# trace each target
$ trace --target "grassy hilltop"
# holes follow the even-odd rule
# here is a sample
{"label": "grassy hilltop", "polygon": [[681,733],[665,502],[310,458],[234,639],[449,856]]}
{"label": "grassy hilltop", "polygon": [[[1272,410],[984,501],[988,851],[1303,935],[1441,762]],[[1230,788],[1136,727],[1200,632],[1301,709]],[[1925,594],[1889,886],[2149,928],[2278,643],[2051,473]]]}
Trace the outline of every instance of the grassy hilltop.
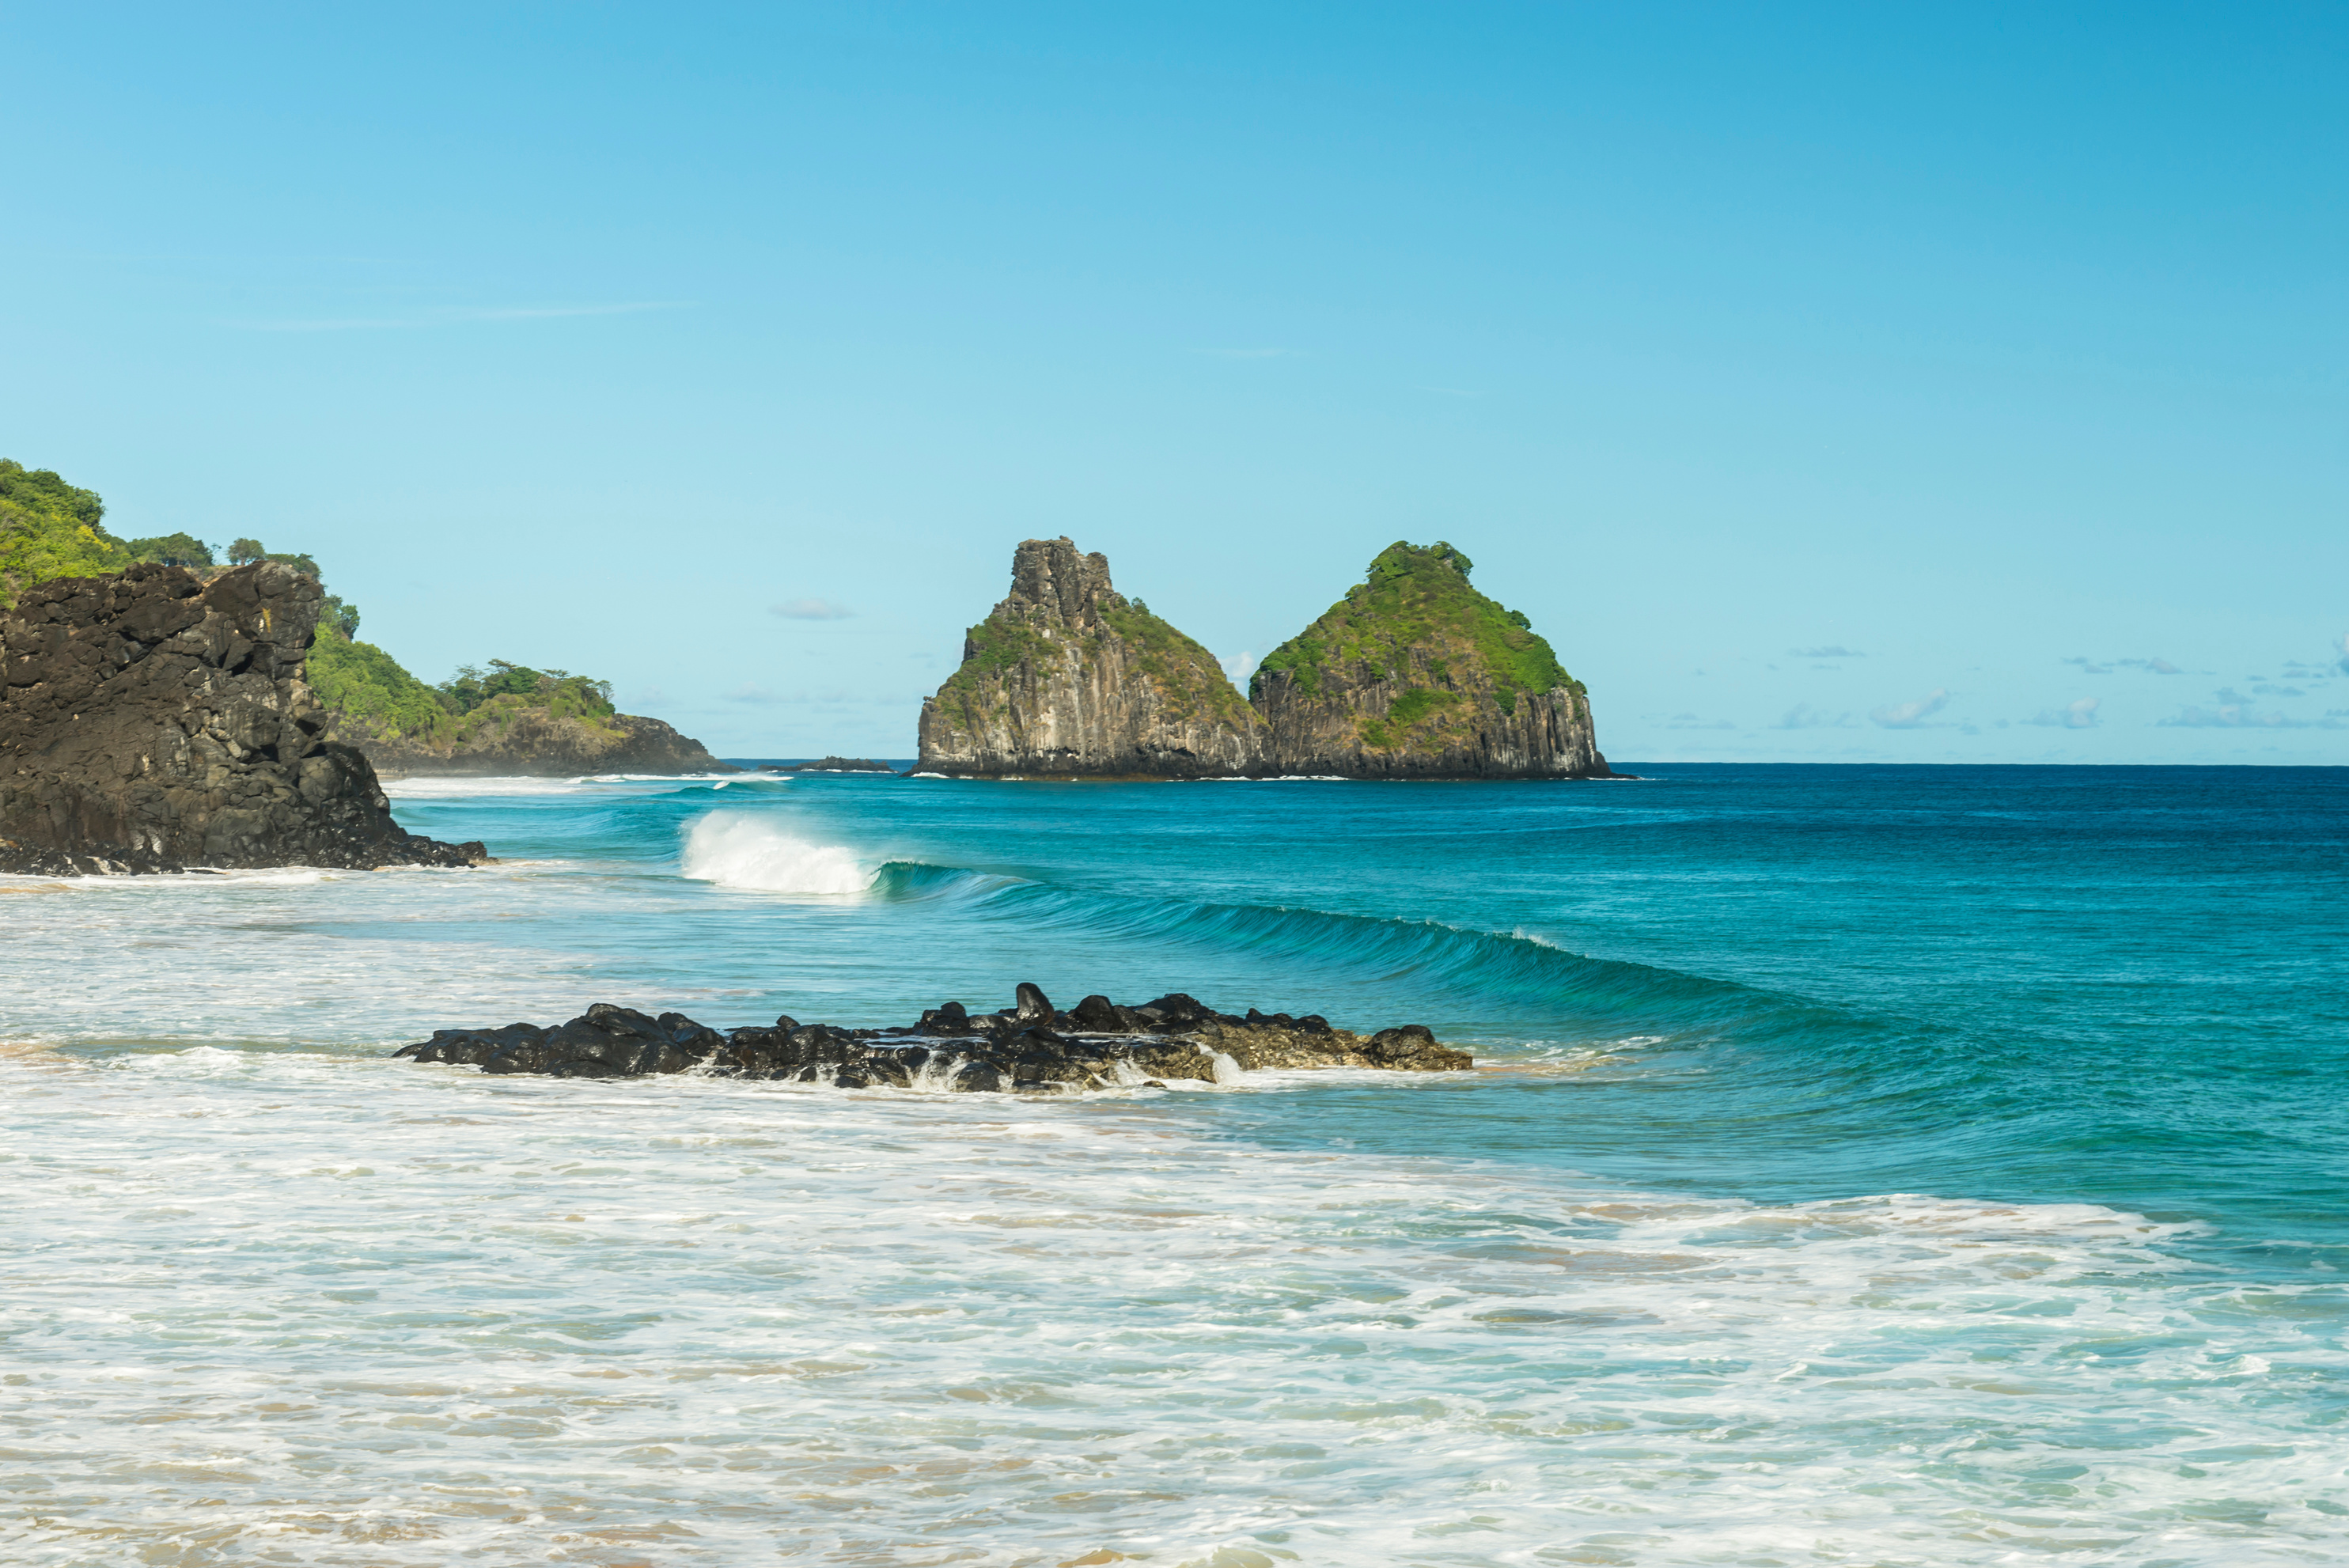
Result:
{"label": "grassy hilltop", "polygon": [[[1582,693],[1525,614],[1506,608],[1469,584],[1472,562],[1446,542],[1423,548],[1398,541],[1372,560],[1365,578],[1313,624],[1267,655],[1251,679],[1251,697],[1259,696],[1267,676],[1288,673],[1306,695],[1318,696],[1340,672],[1361,678],[1393,680],[1411,669],[1411,650],[1440,645],[1482,676],[1504,713],[1513,712],[1519,693],[1543,694],[1561,686]],[[1419,688],[1397,702],[1390,719],[1406,727],[1446,700],[1446,693]],[[1450,674],[1439,660],[1434,674]]]}

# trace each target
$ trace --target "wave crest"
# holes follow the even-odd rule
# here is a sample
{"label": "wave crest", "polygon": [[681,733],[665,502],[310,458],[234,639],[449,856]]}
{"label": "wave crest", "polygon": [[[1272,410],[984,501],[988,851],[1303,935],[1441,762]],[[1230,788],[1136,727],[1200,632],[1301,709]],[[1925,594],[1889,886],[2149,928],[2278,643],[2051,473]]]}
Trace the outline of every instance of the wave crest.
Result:
{"label": "wave crest", "polygon": [[833,895],[864,893],[874,884],[874,870],[846,849],[798,838],[761,817],[733,811],[713,811],[696,820],[687,830],[682,857],[683,876],[733,888],[800,894]]}

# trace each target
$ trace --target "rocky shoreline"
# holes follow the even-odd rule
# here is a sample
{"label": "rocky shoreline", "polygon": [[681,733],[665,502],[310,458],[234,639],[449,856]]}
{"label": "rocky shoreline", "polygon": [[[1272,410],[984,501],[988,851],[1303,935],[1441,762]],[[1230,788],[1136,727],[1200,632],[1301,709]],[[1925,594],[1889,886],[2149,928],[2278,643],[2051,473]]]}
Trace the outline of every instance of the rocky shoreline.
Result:
{"label": "rocky shoreline", "polygon": [[140,873],[297,864],[359,869],[402,865],[462,867],[488,858],[482,843],[447,844],[405,831],[393,819],[373,769],[360,752],[326,738],[328,720],[302,676],[324,597],[316,578],[267,561],[202,579],[185,569],[142,563],[113,576],[54,579],[31,589],[0,618],[0,874],[56,876]]}
{"label": "rocky shoreline", "polygon": [[1345,1067],[1423,1072],[1470,1070],[1472,1056],[1443,1046],[1423,1026],[1403,1026],[1364,1036],[1333,1026],[1318,1015],[1221,1014],[1181,992],[1127,1007],[1097,994],[1061,1012],[1034,985],[1021,984],[1014,1007],[978,1015],[951,1001],[900,1028],[854,1028],[779,1017],[773,1026],[718,1031],[673,1011],[655,1016],[604,1003],[552,1029],[523,1023],[490,1030],[443,1029],[393,1054],[416,1062],[473,1066],[484,1073],[600,1078],[696,1073],[859,1088],[886,1087],[970,1092],[1066,1093],[1126,1088],[1166,1088],[1170,1081],[1229,1082],[1252,1070]]}

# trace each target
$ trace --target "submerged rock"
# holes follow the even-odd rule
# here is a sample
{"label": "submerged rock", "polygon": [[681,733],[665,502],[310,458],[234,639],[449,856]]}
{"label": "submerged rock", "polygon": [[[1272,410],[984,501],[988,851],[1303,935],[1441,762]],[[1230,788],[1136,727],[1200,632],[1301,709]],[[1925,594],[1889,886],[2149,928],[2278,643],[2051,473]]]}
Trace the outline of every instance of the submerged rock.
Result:
{"label": "submerged rock", "polygon": [[909,1028],[874,1030],[778,1018],[773,1026],[719,1032],[673,1011],[655,1016],[604,1003],[552,1029],[522,1023],[487,1030],[444,1029],[394,1054],[413,1060],[472,1066],[486,1073],[600,1078],[694,1072],[862,1088],[878,1087],[975,1092],[1062,1093],[1111,1088],[1165,1088],[1167,1080],[1226,1082],[1251,1069],[1344,1067],[1410,1071],[1462,1071],[1473,1067],[1472,1056],[1443,1046],[1424,1026],[1402,1026],[1365,1037],[1333,1027],[1318,1015],[1221,1014],[1180,993],[1129,1008],[1092,995],[1070,1013],[1055,1012],[1040,988],[1023,983],[1015,1007],[975,1016],[957,1001],[927,1011]]}
{"label": "submerged rock", "polygon": [[405,864],[464,866],[488,858],[481,842],[449,846],[400,830],[366,757],[326,738],[328,720],[303,677],[324,595],[316,579],[279,562],[262,562],[203,581],[183,568],[142,563],[111,576],[58,579],[32,587],[0,620],[0,872],[44,876],[296,865],[357,868]]}

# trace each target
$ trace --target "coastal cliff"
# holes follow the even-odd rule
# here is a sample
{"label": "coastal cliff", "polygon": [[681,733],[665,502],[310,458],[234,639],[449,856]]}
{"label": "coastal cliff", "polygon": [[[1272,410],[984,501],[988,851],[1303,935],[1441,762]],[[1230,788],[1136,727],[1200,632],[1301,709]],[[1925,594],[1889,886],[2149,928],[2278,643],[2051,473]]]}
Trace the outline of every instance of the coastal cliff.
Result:
{"label": "coastal cliff", "polygon": [[1262,772],[1268,764],[1264,724],[1226,679],[1212,653],[1113,588],[1104,555],[1081,553],[1067,537],[1023,542],[1016,549],[1011,593],[967,634],[962,665],[922,707],[917,770],[967,776],[1216,777]]}
{"label": "coastal cliff", "polygon": [[487,857],[481,844],[447,845],[400,830],[366,758],[326,738],[328,720],[302,676],[324,597],[316,579],[274,561],[239,568],[204,581],[184,568],[143,563],[110,575],[51,579],[24,591],[0,624],[0,872],[50,875],[305,864],[357,869],[398,864],[464,865]]}
{"label": "coastal cliff", "polygon": [[1363,581],[1313,624],[1268,655],[1252,678],[1250,696],[1269,727],[1273,751],[1284,772],[1361,778],[1604,778],[1613,775],[1596,746],[1588,696],[1522,614],[1509,611],[1469,584],[1469,558],[1445,542],[1422,548],[1399,542],[1374,558]]}

